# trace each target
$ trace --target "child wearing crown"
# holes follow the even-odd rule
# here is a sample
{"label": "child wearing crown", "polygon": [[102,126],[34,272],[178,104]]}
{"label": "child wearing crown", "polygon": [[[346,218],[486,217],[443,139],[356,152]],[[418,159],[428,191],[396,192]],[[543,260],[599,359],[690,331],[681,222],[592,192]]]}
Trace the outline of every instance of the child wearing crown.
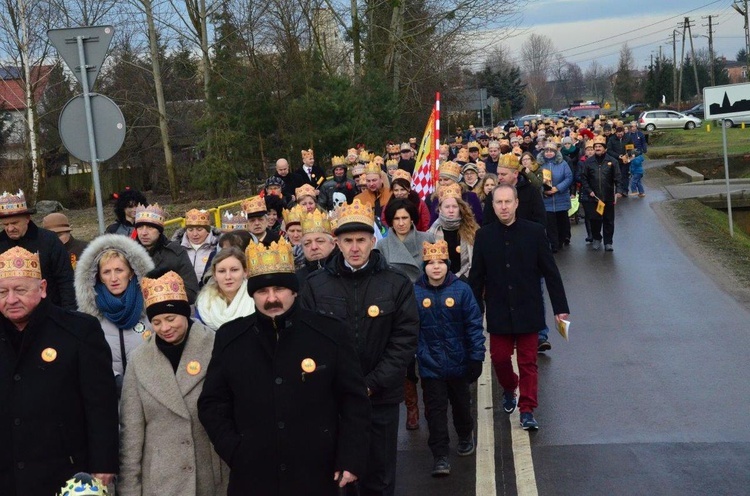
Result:
{"label": "child wearing crown", "polygon": [[447,422],[447,409],[449,401],[452,408],[453,421],[458,437],[457,455],[468,456],[475,452],[475,446],[469,384],[476,381],[481,374],[485,351],[482,314],[470,287],[449,271],[450,261],[447,242],[441,240],[433,244],[423,242],[423,263],[424,273],[414,286],[419,310],[420,329],[417,351],[417,359],[422,380],[423,398],[429,431],[428,444],[434,456],[433,477],[448,476],[451,469],[449,461],[449,436]]}

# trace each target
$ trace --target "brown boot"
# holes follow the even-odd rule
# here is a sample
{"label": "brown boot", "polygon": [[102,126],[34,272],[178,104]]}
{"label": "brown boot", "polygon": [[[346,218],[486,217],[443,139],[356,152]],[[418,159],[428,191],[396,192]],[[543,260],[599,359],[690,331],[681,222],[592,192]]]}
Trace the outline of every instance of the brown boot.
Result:
{"label": "brown boot", "polygon": [[405,403],[407,411],[406,420],[406,430],[414,430],[419,429],[419,419],[418,396],[416,384],[409,379],[405,379],[404,383],[405,391]]}

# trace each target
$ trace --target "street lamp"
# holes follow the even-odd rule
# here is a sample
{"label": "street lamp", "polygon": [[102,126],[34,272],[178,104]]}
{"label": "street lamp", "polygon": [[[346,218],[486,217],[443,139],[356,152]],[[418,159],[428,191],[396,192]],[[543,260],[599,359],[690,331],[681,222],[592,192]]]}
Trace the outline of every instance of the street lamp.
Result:
{"label": "street lamp", "polygon": [[[710,36],[699,34],[694,34],[692,38],[696,38],[703,37],[709,39],[709,46],[710,66],[709,71],[711,86],[715,86],[715,64],[714,59],[713,40],[712,36]],[[694,65],[698,61],[693,61]]]}

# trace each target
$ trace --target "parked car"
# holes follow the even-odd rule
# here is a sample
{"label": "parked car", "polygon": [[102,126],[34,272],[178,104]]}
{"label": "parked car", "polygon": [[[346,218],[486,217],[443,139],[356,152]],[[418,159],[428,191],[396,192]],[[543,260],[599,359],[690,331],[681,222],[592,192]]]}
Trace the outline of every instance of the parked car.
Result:
{"label": "parked car", "polygon": [[522,124],[527,121],[529,122],[534,121],[540,122],[545,119],[544,115],[540,114],[529,114],[514,119],[515,122],[519,127],[524,125]]}
{"label": "parked car", "polygon": [[602,109],[599,105],[593,104],[594,105],[585,104],[580,105],[572,106],[569,109],[569,116],[579,118],[590,117],[597,118],[602,113]]}
{"label": "parked car", "polygon": [[652,131],[656,129],[669,128],[693,129],[700,126],[702,121],[698,117],[689,116],[679,112],[666,110],[643,111],[638,118],[638,127],[647,131]]}
{"label": "parked car", "polygon": [[[747,114],[739,115],[723,119],[723,125],[728,128],[740,125],[744,123],[746,125],[750,125],[750,113],[745,113]],[[721,125],[720,119],[715,120],[716,126]]]}
{"label": "parked car", "polygon": [[648,110],[648,105],[641,103],[636,103],[630,105],[620,112],[621,118],[626,118],[632,116],[638,116],[642,112]]}
{"label": "parked car", "polygon": [[704,119],[705,117],[704,108],[704,104],[700,103],[685,111],[684,113],[689,116],[693,116],[698,118],[700,119]]}

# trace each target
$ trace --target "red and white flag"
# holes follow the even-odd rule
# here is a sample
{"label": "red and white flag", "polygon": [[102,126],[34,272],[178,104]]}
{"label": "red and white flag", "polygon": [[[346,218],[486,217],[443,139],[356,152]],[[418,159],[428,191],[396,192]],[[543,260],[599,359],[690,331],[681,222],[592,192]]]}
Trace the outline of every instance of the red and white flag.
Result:
{"label": "red and white flag", "polygon": [[413,184],[413,189],[419,194],[420,198],[424,200],[434,192],[437,179],[437,172],[439,168],[439,149],[440,143],[439,139],[440,129],[440,96],[437,92],[435,105],[432,110],[420,145],[416,161],[417,168],[412,180]]}

